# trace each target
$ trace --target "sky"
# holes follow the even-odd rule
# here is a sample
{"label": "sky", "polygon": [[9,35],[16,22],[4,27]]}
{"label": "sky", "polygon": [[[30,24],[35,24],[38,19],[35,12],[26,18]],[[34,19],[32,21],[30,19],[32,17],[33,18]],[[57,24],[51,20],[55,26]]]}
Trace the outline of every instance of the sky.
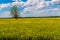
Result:
{"label": "sky", "polygon": [[19,8],[20,15],[19,13],[20,17],[37,17],[50,16],[60,16],[60,0],[0,0],[0,18],[3,17],[11,17],[10,12],[11,7],[14,7],[12,6],[17,5]]}

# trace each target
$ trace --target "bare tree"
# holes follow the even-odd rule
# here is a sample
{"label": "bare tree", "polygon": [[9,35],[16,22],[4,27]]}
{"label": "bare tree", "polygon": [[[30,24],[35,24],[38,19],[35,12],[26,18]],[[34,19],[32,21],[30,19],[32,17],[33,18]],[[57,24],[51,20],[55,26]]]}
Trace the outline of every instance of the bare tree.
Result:
{"label": "bare tree", "polygon": [[17,19],[19,16],[19,11],[17,6],[13,6],[10,11],[10,15],[11,14],[13,18]]}

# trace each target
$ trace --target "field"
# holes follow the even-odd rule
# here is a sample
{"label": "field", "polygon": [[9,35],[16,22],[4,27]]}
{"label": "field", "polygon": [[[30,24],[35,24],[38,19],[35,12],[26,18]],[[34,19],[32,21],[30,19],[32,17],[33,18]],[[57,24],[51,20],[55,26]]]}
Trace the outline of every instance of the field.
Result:
{"label": "field", "polygon": [[60,40],[60,18],[18,18],[20,19],[15,20],[17,19],[0,19],[0,40]]}

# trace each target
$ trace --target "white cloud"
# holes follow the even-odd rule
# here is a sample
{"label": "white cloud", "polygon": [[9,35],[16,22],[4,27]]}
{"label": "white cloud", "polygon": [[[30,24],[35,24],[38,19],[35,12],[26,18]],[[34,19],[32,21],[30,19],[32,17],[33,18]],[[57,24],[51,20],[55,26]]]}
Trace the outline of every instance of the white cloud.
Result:
{"label": "white cloud", "polygon": [[4,12],[4,13],[0,15],[0,17],[11,17],[10,14],[10,13],[11,12],[8,11]]}
{"label": "white cloud", "polygon": [[[60,1],[58,0],[47,1],[43,0],[39,1],[41,0],[28,0],[25,5],[26,5],[26,7],[21,14],[23,17],[34,17],[47,16],[56,16],[60,15],[59,11],[60,11],[58,8],[57,10],[52,8],[52,9],[45,10],[41,10],[41,9],[50,7],[50,6],[54,5],[58,6],[56,5],[60,4]],[[39,11],[39,9],[40,9],[40,10]]]}
{"label": "white cloud", "polygon": [[[4,8],[11,7],[15,5],[23,7],[25,6],[25,2],[24,2],[20,0],[15,0],[15,2],[3,4],[0,4],[0,10]],[[20,2],[19,3],[19,1],[20,1]]]}
{"label": "white cloud", "polygon": [[16,5],[22,7],[27,6],[25,7],[29,7],[42,8],[47,7],[53,5],[51,4],[55,5],[56,3],[56,5],[60,4],[60,1],[58,0],[47,1],[43,0],[29,0],[26,2],[24,2],[20,0],[13,0],[11,1],[16,1],[11,3],[5,4],[0,4],[0,9],[13,6]]}
{"label": "white cloud", "polygon": [[23,16],[21,17],[36,17],[47,16],[60,16],[60,8],[54,8],[56,9],[51,9],[39,11],[37,10],[33,10],[27,11],[27,9],[23,10],[25,11],[20,14],[21,15]]}
{"label": "white cloud", "polygon": [[[29,0],[26,2],[24,2],[20,0],[14,0],[12,1],[16,1],[11,3],[5,4],[1,4],[0,7],[0,11],[3,7],[4,8],[10,7],[16,5],[20,7],[24,7],[25,6],[26,7],[21,14],[21,16],[28,16],[26,17],[31,16],[29,17],[33,16],[37,16],[35,17],[40,16],[47,16],[51,15],[49,16],[53,15],[52,16],[56,15],[60,15],[59,13],[59,9],[54,9],[42,10],[41,9],[50,7],[50,6],[54,5],[58,6],[56,5],[60,5],[60,0],[54,0],[50,1],[40,0]],[[4,13],[4,15],[5,15],[5,14]],[[7,16],[7,15],[6,14],[6,16]]]}
{"label": "white cloud", "polygon": [[[38,11],[39,10],[33,10],[32,8],[32,11],[30,7],[30,9],[25,8],[27,9],[23,10],[25,11],[21,13],[20,16],[25,17],[35,17],[48,16],[60,16],[60,8],[51,9]],[[1,15],[0,16],[1,17],[13,17],[11,16],[9,11],[7,11],[5,12]]]}
{"label": "white cloud", "polygon": [[60,0],[51,0],[54,1],[60,1]]}
{"label": "white cloud", "polygon": [[10,3],[6,4],[0,4],[0,10],[4,8],[10,7]]}
{"label": "white cloud", "polygon": [[60,5],[60,0],[52,0],[52,4],[56,5]]}
{"label": "white cloud", "polygon": [[23,7],[25,6],[25,2],[14,2],[10,5],[14,6],[15,5]]}

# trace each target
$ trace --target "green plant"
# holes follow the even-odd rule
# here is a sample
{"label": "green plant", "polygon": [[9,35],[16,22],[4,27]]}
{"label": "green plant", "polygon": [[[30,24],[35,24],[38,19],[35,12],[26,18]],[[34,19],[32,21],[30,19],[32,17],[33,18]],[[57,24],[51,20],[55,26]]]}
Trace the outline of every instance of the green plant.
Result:
{"label": "green plant", "polygon": [[13,6],[11,9],[10,14],[11,14],[13,18],[17,19],[19,16],[19,11],[17,6]]}

